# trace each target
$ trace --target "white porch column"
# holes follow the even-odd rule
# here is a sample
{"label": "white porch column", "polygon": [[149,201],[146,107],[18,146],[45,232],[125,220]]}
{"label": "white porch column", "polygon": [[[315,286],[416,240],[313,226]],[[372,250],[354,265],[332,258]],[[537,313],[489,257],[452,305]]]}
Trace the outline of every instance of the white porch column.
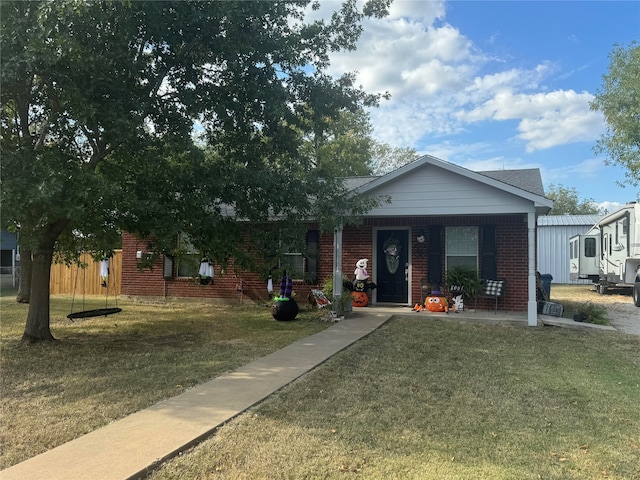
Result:
{"label": "white porch column", "polygon": [[334,298],[330,300],[333,302],[333,310],[339,315],[343,314],[341,305],[342,305],[341,299],[343,287],[342,282],[343,273],[342,272],[342,238],[343,228],[341,224],[339,227],[334,230],[334,241],[333,264],[333,288]]}
{"label": "white porch column", "polygon": [[16,249],[12,249],[12,270],[11,268],[12,276],[12,286],[15,288],[17,286],[16,267]]}
{"label": "white porch column", "polygon": [[536,295],[536,281],[535,242],[535,231],[536,223],[535,212],[529,212],[528,215],[528,312],[527,316],[528,326],[537,326],[538,324],[537,306]]}

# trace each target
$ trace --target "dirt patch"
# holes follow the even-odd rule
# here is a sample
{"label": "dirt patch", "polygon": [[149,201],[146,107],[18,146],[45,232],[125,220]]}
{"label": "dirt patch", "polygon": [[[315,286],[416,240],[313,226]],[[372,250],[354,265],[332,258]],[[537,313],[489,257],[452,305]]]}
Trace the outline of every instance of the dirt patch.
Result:
{"label": "dirt patch", "polygon": [[631,288],[620,288],[610,289],[604,294],[598,294],[593,285],[569,285],[551,284],[551,301],[563,304],[564,301],[577,302],[588,302],[601,305],[605,307],[607,312],[607,316],[612,326],[622,332],[627,333],[640,335],[640,309],[634,305],[631,293]]}

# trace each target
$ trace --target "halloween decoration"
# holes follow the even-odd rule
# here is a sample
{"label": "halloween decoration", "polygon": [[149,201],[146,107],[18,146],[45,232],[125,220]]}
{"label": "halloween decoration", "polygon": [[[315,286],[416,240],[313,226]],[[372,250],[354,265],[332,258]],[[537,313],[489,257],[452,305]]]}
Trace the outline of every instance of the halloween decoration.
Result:
{"label": "halloween decoration", "polygon": [[107,257],[103,257],[101,261],[100,268],[101,285],[104,287],[107,287],[107,280],[109,273],[109,258]]}
{"label": "halloween decoration", "polygon": [[202,258],[199,269],[199,277],[201,285],[207,285],[213,283],[214,269],[213,264],[209,262],[208,258]]}
{"label": "halloween decoration", "polygon": [[351,293],[352,301],[352,305],[355,307],[366,307],[369,299],[367,293],[363,291],[355,291]]}
{"label": "halloween decoration", "polygon": [[280,287],[280,292],[278,296],[274,298],[274,303],[272,306],[272,315],[276,320],[283,321],[290,321],[295,319],[299,311],[298,305],[293,298],[292,281],[290,277],[288,277],[285,270],[282,277]]}
{"label": "halloween decoration", "polygon": [[464,310],[464,289],[462,286],[452,285],[450,289],[453,304],[457,312]]}
{"label": "halloween decoration", "polygon": [[366,281],[369,277],[366,267],[367,268],[368,259],[360,259],[356,264],[356,268],[354,272],[355,278],[357,280]]}
{"label": "halloween decoration", "polygon": [[319,308],[323,308],[331,304],[331,303],[322,290],[312,289],[309,295],[308,299],[310,304],[315,307],[316,306]]}
{"label": "halloween decoration", "polygon": [[364,307],[368,305],[369,297],[374,289],[378,287],[376,284],[368,281],[369,277],[367,270],[368,259],[360,259],[356,264],[356,268],[354,272],[355,278],[353,282],[352,295],[351,293],[352,301],[352,305],[356,307]]}
{"label": "halloween decoration", "polygon": [[431,294],[427,296],[425,300],[424,305],[418,304],[414,305],[413,311],[420,312],[418,311],[444,312],[448,314],[450,310],[456,312],[455,304],[450,306],[448,300],[445,295],[442,294],[440,290],[432,290]]}
{"label": "halloween decoration", "polygon": [[388,271],[391,274],[395,274],[399,266],[400,262],[401,245],[399,240],[393,236],[388,237],[383,244],[383,251],[385,254],[385,260]]}

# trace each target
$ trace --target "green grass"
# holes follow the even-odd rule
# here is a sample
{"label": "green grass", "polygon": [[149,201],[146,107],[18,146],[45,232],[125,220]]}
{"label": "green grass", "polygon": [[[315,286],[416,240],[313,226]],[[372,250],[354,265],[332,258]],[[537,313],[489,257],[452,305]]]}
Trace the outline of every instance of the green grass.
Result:
{"label": "green grass", "polygon": [[[215,436],[172,460],[150,475],[151,479],[431,479],[640,479],[640,337],[610,332],[476,325],[405,316],[392,321],[254,408],[220,428]],[[148,304],[121,302],[122,314],[73,322],[66,319],[72,299],[57,296],[52,302],[52,332],[59,341],[54,344],[21,345],[20,341],[27,307],[7,298],[0,299],[1,394],[2,408],[2,469],[246,363],[327,326],[315,312],[304,312],[298,322],[275,322],[265,306],[221,307],[203,303]],[[104,307],[104,299],[92,299],[84,308]]]}
{"label": "green grass", "polygon": [[[199,302],[146,304],[119,301],[123,313],[70,322],[66,317],[71,307],[71,297],[53,297],[51,303],[51,330],[57,342],[31,345],[20,344],[28,306],[17,304],[14,296],[0,298],[0,367],[2,374],[0,389],[0,404],[2,411],[0,464],[5,468],[185,390],[326,328],[328,324],[320,321],[318,311],[303,311],[294,322],[275,322],[266,306],[249,304],[226,307]],[[82,306],[82,299],[76,298],[75,310],[105,307],[105,298],[90,297]]]}
{"label": "green grass", "polygon": [[636,479],[640,478],[640,337],[610,333],[541,328],[485,326],[399,317],[245,414],[221,428],[215,436],[152,473],[150,479],[350,479]]}

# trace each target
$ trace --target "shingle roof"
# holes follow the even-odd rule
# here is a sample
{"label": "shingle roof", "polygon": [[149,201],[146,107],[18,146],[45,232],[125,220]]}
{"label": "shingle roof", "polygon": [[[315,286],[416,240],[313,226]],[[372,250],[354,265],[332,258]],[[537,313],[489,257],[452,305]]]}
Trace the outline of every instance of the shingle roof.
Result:
{"label": "shingle roof", "polygon": [[476,172],[480,174],[537,195],[544,196],[544,189],[539,169],[534,169],[503,170],[485,171]]}
{"label": "shingle roof", "polygon": [[348,191],[350,191],[360,187],[380,177],[377,176],[360,176],[358,177],[348,177],[344,178],[344,185]]}

